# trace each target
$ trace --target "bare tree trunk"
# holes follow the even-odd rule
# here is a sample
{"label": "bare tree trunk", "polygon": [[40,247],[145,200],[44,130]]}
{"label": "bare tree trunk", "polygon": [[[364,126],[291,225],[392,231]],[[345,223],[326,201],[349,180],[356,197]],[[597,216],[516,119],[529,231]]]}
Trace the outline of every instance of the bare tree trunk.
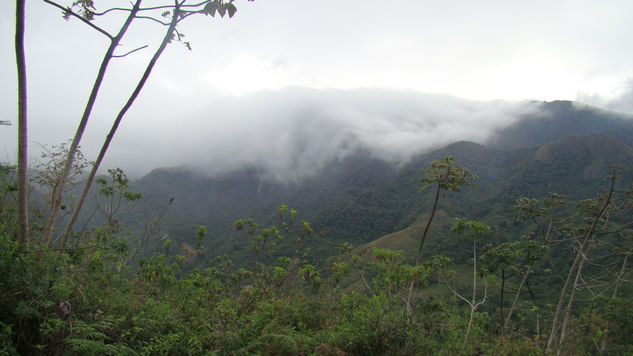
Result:
{"label": "bare tree trunk", "polygon": [[504,324],[504,307],[503,309],[504,301],[504,297],[505,289],[504,291],[505,283],[505,269],[502,268],[501,271],[502,276],[501,277],[500,293],[499,300],[499,309],[500,325],[501,329],[500,331],[502,339],[504,338],[505,331]]}
{"label": "bare tree trunk", "polygon": [[44,242],[50,243],[56,221],[57,221],[66,183],[69,175],[81,140],[93,108],[110,61],[113,57],[114,52],[138,12],[142,0],[137,0],[133,8],[116,36],[111,39],[110,45],[106,51],[86,105],[80,122],[76,130],[76,132],[69,149],[64,168],[60,174],[59,181],[53,194],[51,207],[48,219],[44,233]]}
{"label": "bare tree trunk", "polygon": [[475,309],[471,306],[469,321],[467,327],[466,332],[462,346],[460,350],[459,354],[463,354],[463,352],[467,343],[469,336],[470,331],[472,326],[472,321],[473,323]]}
{"label": "bare tree trunk", "polygon": [[472,300],[470,304],[471,308],[470,313],[468,325],[466,331],[465,337],[459,354],[463,353],[463,352],[467,343],[473,320],[474,316],[475,309],[477,308],[478,304],[476,304],[476,299],[477,277],[477,273],[476,242],[476,238],[473,241],[473,285]]}
{"label": "bare tree trunk", "polygon": [[27,179],[28,157],[27,153],[28,145],[27,118],[27,96],[26,67],[24,43],[25,21],[25,0],[16,0],[15,41],[15,51],[17,67],[18,87],[18,165],[17,169],[18,179],[18,196],[17,200],[18,210],[18,240],[26,243],[29,239]]}
{"label": "bare tree trunk", "polygon": [[[430,216],[425,226],[420,244],[418,249],[414,266],[418,266],[421,260],[421,252],[431,224],[438,206],[439,199],[441,187],[438,183],[436,191],[433,205]],[[415,280],[412,280],[410,284],[406,301],[407,314],[411,317],[412,309],[412,297],[415,285]]]}
{"label": "bare tree trunk", "polygon": [[473,290],[472,299],[473,300],[469,301],[462,297],[469,305],[471,309],[470,311],[469,320],[467,327],[465,337],[462,346],[460,350],[460,354],[462,354],[467,344],[470,332],[474,318],[474,313],[480,306],[484,304],[487,298],[487,293],[488,283],[484,281],[484,294],[482,299],[478,303],[476,295],[477,283],[477,255],[476,240],[473,240],[473,260],[474,258],[473,267]]}
{"label": "bare tree trunk", "polygon": [[508,327],[514,310],[515,310],[516,306],[518,303],[519,298],[523,288],[525,285],[528,277],[531,270],[531,266],[528,266],[528,267],[524,274],[521,282],[515,295],[514,299],[504,323],[503,328],[503,330],[504,334]]}
{"label": "bare tree trunk", "polygon": [[157,61],[172,38],[179,19],[180,7],[176,6],[174,10],[171,22],[160,45],[147,65],[146,69],[133,92],[126,103],[119,112],[113,124],[109,133],[106,137],[98,156],[92,168],[81,195],[74,210],[70,220],[65,229],[62,235],[62,246],[66,245],[69,236],[85,201],[98,170],[121,121],[140,93],[151,73]]}
{"label": "bare tree trunk", "polygon": [[420,262],[422,249],[433,219],[437,209],[441,189],[440,184],[438,184],[431,213],[431,214],[425,226],[420,244],[417,252],[416,257],[415,265],[417,266]]}

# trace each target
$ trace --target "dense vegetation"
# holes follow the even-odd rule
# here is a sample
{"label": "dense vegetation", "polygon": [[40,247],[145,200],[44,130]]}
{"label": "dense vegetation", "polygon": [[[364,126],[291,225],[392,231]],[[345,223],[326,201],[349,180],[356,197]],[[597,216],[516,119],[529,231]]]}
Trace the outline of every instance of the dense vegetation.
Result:
{"label": "dense vegetation", "polygon": [[[39,240],[44,218],[32,212],[31,237],[26,243],[18,242],[13,167],[1,166],[0,227],[0,338],[1,354],[56,354],[389,355],[456,354],[630,354],[633,350],[633,306],[630,259],[633,248],[633,185],[621,168],[614,167],[606,180],[592,177],[601,188],[583,198],[549,194],[515,200],[511,206],[501,202],[483,217],[468,213],[476,203],[460,196],[470,194],[467,181],[476,179],[467,169],[456,165],[463,161],[449,158],[433,162],[417,177],[439,198],[436,205],[428,204],[410,229],[358,247],[342,242],[325,258],[310,252],[323,238],[316,233],[321,227],[298,220],[299,213],[283,204],[269,213],[274,217],[264,229],[249,217],[235,221],[236,242],[249,257],[235,262],[230,254],[209,259],[208,228],[201,226],[180,243],[152,234],[150,229],[163,215],[149,217],[147,234],[127,233],[120,221],[126,207],[143,198],[130,190],[129,180],[122,171],[114,169],[96,181],[99,187],[93,218],[103,224],[72,235],[65,248]],[[541,163],[556,156],[551,149],[538,149]],[[423,226],[434,226],[424,247],[421,242]],[[465,219],[448,212],[461,210]],[[404,250],[388,248],[390,244],[404,246]],[[465,204],[460,210],[450,206]]]}
{"label": "dense vegetation", "polygon": [[[365,152],[358,152],[328,166],[318,174],[295,183],[282,183],[260,177],[265,173],[251,169],[233,172],[224,176],[208,177],[182,169],[157,169],[133,184],[133,189],[144,194],[145,198],[132,211],[121,218],[122,225],[142,233],[145,210],[160,213],[173,197],[173,202],[161,227],[177,245],[187,242],[201,224],[208,227],[207,247],[200,258],[210,259],[217,254],[229,254],[239,264],[250,260],[250,252],[247,245],[233,243],[235,235],[231,230],[234,220],[247,215],[266,225],[275,223],[275,209],[278,204],[284,203],[297,209],[316,228],[319,238],[308,243],[314,256],[322,260],[328,258],[336,248],[345,242],[360,246],[388,234],[408,228],[430,211],[433,198],[429,192],[418,193],[421,168],[447,156],[456,156],[461,164],[480,177],[475,183],[477,189],[466,189],[456,194],[449,191],[440,208],[448,218],[442,233],[449,231],[453,217],[465,216],[471,219],[480,219],[493,226],[492,235],[520,235],[527,232],[515,225],[512,210],[515,200],[522,197],[547,197],[551,191],[566,195],[573,201],[592,196],[604,185],[603,176],[608,173],[612,164],[621,164],[625,167],[633,167],[633,149],[607,134],[596,134],[588,136],[572,136],[541,146],[510,150],[500,150],[468,142],[459,142],[429,153],[414,156],[410,162],[399,167],[375,158]],[[435,249],[436,240],[430,240],[428,254],[447,254],[446,248]],[[633,178],[630,172],[623,172],[625,181]]]}

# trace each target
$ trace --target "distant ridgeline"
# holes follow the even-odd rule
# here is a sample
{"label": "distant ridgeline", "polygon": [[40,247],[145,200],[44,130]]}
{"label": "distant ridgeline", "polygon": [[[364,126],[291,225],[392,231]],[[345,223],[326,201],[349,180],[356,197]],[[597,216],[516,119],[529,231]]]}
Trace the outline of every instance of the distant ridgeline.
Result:
{"label": "distant ridgeline", "polygon": [[[121,224],[133,230],[141,229],[144,209],[157,211],[164,208],[172,196],[175,201],[160,226],[176,245],[193,241],[197,227],[204,224],[208,229],[205,252],[199,257],[201,262],[225,253],[235,260],[248,261],[251,246],[242,242],[233,228],[234,221],[241,218],[253,218],[263,225],[275,224],[277,205],[285,204],[299,211],[298,219],[310,222],[315,230],[315,236],[308,243],[314,256],[324,258],[335,253],[335,248],[345,242],[360,245],[409,227],[428,212],[432,200],[429,192],[418,193],[420,171],[432,161],[451,155],[456,157],[458,165],[468,168],[480,177],[475,183],[477,189],[465,188],[456,196],[440,202],[440,218],[433,234],[438,235],[451,224],[454,217],[461,216],[479,219],[492,226],[494,235],[501,239],[504,234],[518,234],[512,209],[515,200],[522,197],[543,198],[552,192],[568,195],[571,201],[595,196],[606,183],[612,164],[620,164],[626,168],[633,167],[633,118],[623,115],[569,102],[543,102],[540,112],[527,115],[511,126],[500,130],[487,146],[466,142],[457,142],[434,151],[416,156],[406,165],[399,167],[372,157],[369,153],[361,151],[328,165],[319,173],[298,183],[279,183],[262,179],[262,171],[255,168],[244,169],[221,176],[209,178],[184,169],[156,169],[135,183],[132,189],[144,194],[144,201],[135,212],[121,218]],[[430,241],[429,249],[450,254],[451,244]]]}
{"label": "distant ridgeline", "polygon": [[607,133],[628,145],[633,147],[633,116],[604,110],[589,106],[568,101],[556,101],[552,102],[542,102],[540,112],[526,115],[514,124],[498,132],[496,139],[489,146],[502,149],[514,149],[541,145],[559,140],[571,134],[582,135],[588,135],[596,133]]}

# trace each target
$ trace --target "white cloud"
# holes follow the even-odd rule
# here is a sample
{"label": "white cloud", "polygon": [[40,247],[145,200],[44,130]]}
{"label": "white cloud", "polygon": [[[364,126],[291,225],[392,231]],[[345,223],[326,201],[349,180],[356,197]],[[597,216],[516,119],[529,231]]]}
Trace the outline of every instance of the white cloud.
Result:
{"label": "white cloud", "polygon": [[[578,92],[578,100],[588,104],[597,106],[628,114],[633,114],[633,78],[629,78],[618,83],[618,85],[614,85],[612,80],[605,80],[602,84],[601,90],[585,91]],[[592,88],[600,88],[600,83],[598,83]]]}
{"label": "white cloud", "polygon": [[510,124],[529,107],[529,103],[489,102],[467,101],[447,96],[429,95],[406,91],[372,90],[317,90],[293,88],[277,91],[270,91],[236,97],[229,96],[215,99],[205,107],[173,120],[164,116],[154,117],[152,126],[144,129],[152,134],[136,136],[131,133],[143,131],[142,120],[131,122],[111,151],[108,163],[134,162],[123,168],[143,171],[158,166],[193,166],[210,174],[215,174],[247,165],[264,167],[270,175],[280,179],[293,179],[313,173],[329,162],[341,158],[359,148],[364,148],[379,158],[397,162],[406,162],[413,154],[422,152],[459,140],[486,142],[495,130]]}

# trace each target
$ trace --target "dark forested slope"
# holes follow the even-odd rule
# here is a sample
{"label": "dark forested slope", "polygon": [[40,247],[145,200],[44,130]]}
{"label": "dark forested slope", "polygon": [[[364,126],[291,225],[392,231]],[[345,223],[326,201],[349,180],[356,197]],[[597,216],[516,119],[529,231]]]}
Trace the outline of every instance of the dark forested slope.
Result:
{"label": "dark forested slope", "polygon": [[[397,166],[373,157],[368,152],[359,151],[327,166],[320,173],[299,182],[283,183],[266,180],[262,170],[253,167],[210,178],[185,169],[156,169],[136,183],[134,188],[145,195],[145,206],[139,209],[161,209],[173,196],[174,202],[162,225],[173,241],[192,241],[197,226],[206,225],[209,230],[207,255],[227,253],[248,254],[248,247],[234,242],[233,222],[237,219],[251,217],[266,226],[275,222],[275,206],[286,204],[300,211],[300,218],[311,222],[318,233],[311,246],[317,256],[325,257],[344,241],[360,244],[408,227],[428,211],[430,200],[429,192],[418,193],[420,171],[432,161],[449,155],[457,157],[458,165],[469,168],[480,177],[476,182],[477,189],[466,188],[460,194],[450,194],[441,204],[448,217],[469,216],[505,226],[512,221],[511,208],[516,199],[524,196],[541,198],[552,192],[569,195],[572,200],[593,195],[603,184],[612,164],[618,163],[633,168],[633,150],[627,142],[631,140],[627,133],[633,126],[633,121],[611,113],[574,105],[568,102],[543,103],[543,112],[536,117],[524,118],[514,126],[504,129],[490,146],[464,142],[458,142],[432,152],[415,156],[405,165]],[[142,214],[130,214],[128,224]]]}

